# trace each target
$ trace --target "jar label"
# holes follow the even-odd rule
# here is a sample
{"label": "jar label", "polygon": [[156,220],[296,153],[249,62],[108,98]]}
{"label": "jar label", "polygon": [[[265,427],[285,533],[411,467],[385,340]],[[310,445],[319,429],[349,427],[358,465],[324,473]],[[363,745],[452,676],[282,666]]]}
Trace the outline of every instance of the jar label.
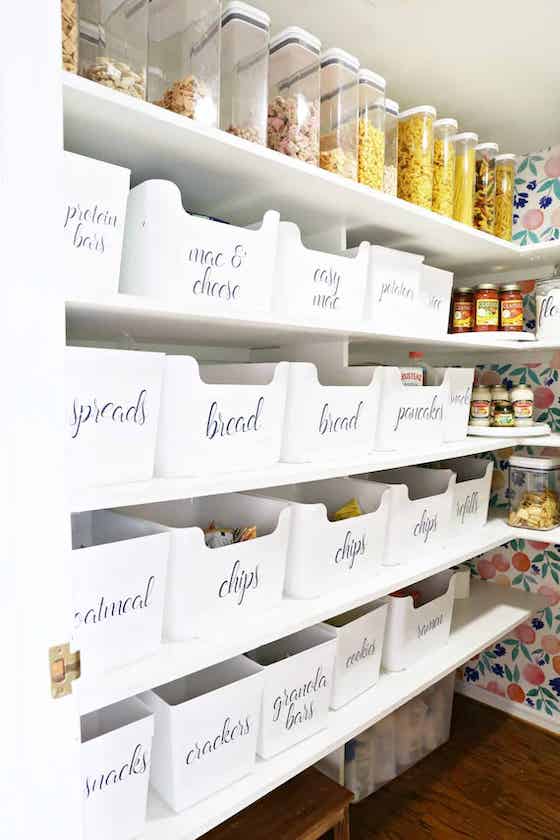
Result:
{"label": "jar label", "polygon": [[499,316],[499,303],[497,299],[483,298],[476,301],[476,322],[477,326],[498,326]]}
{"label": "jar label", "polygon": [[471,329],[473,326],[473,309],[471,301],[458,301],[454,304],[453,319],[453,328],[466,328]]}
{"label": "jar label", "polygon": [[470,413],[471,417],[475,419],[482,418],[488,418],[490,415],[490,402],[482,400],[473,400],[471,403]]}
{"label": "jar label", "polygon": [[501,323],[503,328],[508,327],[512,327],[523,328],[523,304],[522,300],[508,300],[506,301],[502,301],[501,308]]}
{"label": "jar label", "polygon": [[514,418],[512,413],[504,413],[502,414],[494,414],[493,419],[493,426],[514,426]]}
{"label": "jar label", "polygon": [[533,412],[533,402],[529,400],[518,400],[513,403],[514,414],[516,418],[532,418]]}

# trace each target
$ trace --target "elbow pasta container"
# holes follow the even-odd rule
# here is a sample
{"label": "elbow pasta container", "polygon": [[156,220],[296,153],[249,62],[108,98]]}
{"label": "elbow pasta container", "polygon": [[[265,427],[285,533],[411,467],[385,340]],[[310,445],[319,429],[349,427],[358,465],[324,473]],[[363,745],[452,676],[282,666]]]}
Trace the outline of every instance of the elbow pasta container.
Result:
{"label": "elbow pasta container", "polygon": [[434,124],[434,154],[432,210],[437,213],[449,217],[453,216],[455,166],[455,148],[453,137],[457,131],[458,125],[457,120],[450,118],[438,119]]}
{"label": "elbow pasta container", "polygon": [[321,55],[321,104],[320,167],[328,171],[339,174],[356,182],[358,171],[358,74],[359,64],[358,59],[338,48],[332,48]]}
{"label": "elbow pasta container", "polygon": [[475,147],[476,160],[475,165],[475,192],[473,224],[475,228],[491,233],[494,231],[496,186],[495,173],[495,160],[500,147],[495,143],[482,143]]}
{"label": "elbow pasta container", "polygon": [[62,47],[62,61],[63,69],[70,72],[77,73],[78,69],[78,13],[77,0],[61,0]]}
{"label": "elbow pasta container", "polygon": [[276,36],[270,43],[269,64],[268,145],[271,149],[314,165],[319,164],[320,62],[321,41],[299,27],[289,27]]}
{"label": "elbow pasta container", "polygon": [[496,191],[494,232],[497,237],[510,241],[512,237],[512,225],[515,167],[515,154],[503,154],[496,157]]}
{"label": "elbow pasta container", "polygon": [[190,118],[207,126],[216,127],[219,121],[220,53],[220,0],[150,0],[149,40],[149,62],[148,99],[155,104],[173,112]]}
{"label": "elbow pasta container", "polygon": [[430,106],[420,106],[401,112],[399,119],[398,185],[398,197],[428,209],[432,208],[433,172],[433,126],[436,116],[436,109]]}
{"label": "elbow pasta container", "polygon": [[453,215],[454,219],[470,226],[473,225],[475,178],[475,147],[478,142],[478,135],[473,132],[464,132],[454,136],[456,161],[455,172],[454,199],[454,206]]}
{"label": "elbow pasta container", "polygon": [[380,76],[367,69],[360,69],[358,80],[359,106],[358,133],[358,182],[379,190],[383,188],[385,142],[384,128],[385,124],[385,80]]}
{"label": "elbow pasta container", "polygon": [[266,146],[267,132],[268,89],[268,63],[270,18],[266,13],[237,0],[224,5],[221,26],[221,89],[220,93],[221,107],[220,125],[223,130],[253,142]]}
{"label": "elbow pasta container", "polygon": [[390,195],[397,196],[397,191],[398,144],[399,120],[399,105],[395,100],[385,99],[385,147],[384,166],[383,191]]}

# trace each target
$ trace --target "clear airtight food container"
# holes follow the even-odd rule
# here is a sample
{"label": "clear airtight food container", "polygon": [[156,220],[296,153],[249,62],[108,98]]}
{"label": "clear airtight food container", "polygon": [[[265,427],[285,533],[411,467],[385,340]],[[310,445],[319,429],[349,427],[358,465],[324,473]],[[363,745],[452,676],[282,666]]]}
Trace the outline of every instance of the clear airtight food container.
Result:
{"label": "clear airtight food container", "polygon": [[463,132],[454,136],[456,160],[455,173],[454,198],[454,206],[453,215],[454,219],[470,226],[473,224],[475,177],[475,147],[478,142],[478,135],[473,132]]}
{"label": "clear airtight food container", "polygon": [[383,186],[385,143],[384,129],[385,125],[385,80],[380,76],[367,69],[362,68],[359,72],[358,81],[359,112],[358,127],[358,181],[375,189],[381,190]]}
{"label": "clear airtight food container", "polygon": [[148,99],[155,104],[208,126],[217,126],[219,119],[221,0],[150,0]]}
{"label": "clear airtight food container", "polygon": [[509,486],[510,506],[508,520],[511,526],[536,530],[548,530],[560,525],[560,457],[532,457],[512,456],[509,461]]}
{"label": "clear airtight food container", "polygon": [[234,0],[223,5],[221,41],[221,109],[220,124],[221,128],[235,135],[266,146],[267,130],[269,30],[271,20],[267,14],[245,3]]}
{"label": "clear airtight food container", "polygon": [[490,142],[479,144],[475,148],[476,159],[475,164],[475,191],[473,224],[475,228],[491,233],[494,232],[496,187],[495,173],[496,158],[499,148],[496,143]]}
{"label": "clear airtight food container", "polygon": [[384,167],[383,190],[386,194],[397,196],[398,141],[399,121],[399,105],[396,101],[385,98],[385,146]]}
{"label": "clear airtight food container", "polygon": [[320,166],[327,171],[339,174],[351,180],[357,180],[358,166],[358,75],[359,63],[357,58],[338,48],[332,48],[321,55],[321,109]]}
{"label": "clear airtight food container", "polygon": [[516,157],[512,154],[501,154],[496,157],[496,188],[495,211],[494,234],[498,237],[509,241],[512,237],[512,228],[513,206]]}
{"label": "clear airtight food container", "polygon": [[300,27],[289,27],[272,39],[270,44],[269,67],[268,142],[269,148],[314,165],[319,164],[320,94],[320,61],[321,41]]}
{"label": "clear airtight food container", "polygon": [[73,73],[78,73],[78,11],[77,0],[61,0],[62,51],[62,61],[63,69]]}
{"label": "clear airtight food container", "polygon": [[432,210],[437,213],[449,217],[453,216],[455,166],[455,146],[453,138],[457,131],[458,125],[457,120],[450,118],[445,118],[434,121],[434,148],[433,181]]}
{"label": "clear airtight food container", "polygon": [[436,109],[430,106],[420,106],[401,112],[399,119],[398,189],[398,197],[428,209],[432,208],[433,172],[433,153],[434,139],[433,126],[436,116]]}
{"label": "clear airtight food container", "polygon": [[79,8],[80,20],[79,60],[80,74],[103,85],[140,99],[145,99],[148,38],[148,0],[126,0],[120,3],[113,2],[109,3],[98,0],[80,0]]}

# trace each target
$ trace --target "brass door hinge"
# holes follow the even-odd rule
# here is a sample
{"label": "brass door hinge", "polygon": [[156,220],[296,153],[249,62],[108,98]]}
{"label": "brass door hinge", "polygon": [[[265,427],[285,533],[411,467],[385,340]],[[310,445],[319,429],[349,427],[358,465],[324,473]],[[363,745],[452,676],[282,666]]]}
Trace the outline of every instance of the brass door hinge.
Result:
{"label": "brass door hinge", "polygon": [[49,648],[49,656],[51,683],[51,689],[52,697],[55,699],[69,695],[72,691],[71,681],[79,678],[81,673],[80,660],[80,652],[70,652],[70,644],[66,643],[61,645],[56,645]]}

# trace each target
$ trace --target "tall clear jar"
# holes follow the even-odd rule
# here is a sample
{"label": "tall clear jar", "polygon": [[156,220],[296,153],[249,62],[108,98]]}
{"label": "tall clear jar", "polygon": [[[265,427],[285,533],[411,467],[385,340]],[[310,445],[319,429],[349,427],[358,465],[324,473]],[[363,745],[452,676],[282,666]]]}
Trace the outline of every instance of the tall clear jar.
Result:
{"label": "tall clear jar", "polygon": [[80,18],[79,65],[80,75],[116,90],[140,99],[145,99],[148,41],[148,0],[125,0],[119,3],[113,2],[109,4],[100,0],[80,0],[79,8]]}
{"label": "tall clear jar", "polygon": [[494,235],[510,242],[512,236],[513,205],[516,158],[514,154],[502,154],[497,156],[495,160],[496,168],[496,189]]}
{"label": "tall clear jar", "polygon": [[397,191],[398,144],[399,118],[399,105],[396,101],[385,98],[385,145],[384,166],[383,191],[390,195],[397,196]]}
{"label": "tall clear jar", "polygon": [[62,61],[63,69],[70,72],[78,73],[78,34],[79,30],[78,21],[78,7],[77,0],[61,0],[62,53]]}
{"label": "tall clear jar", "polygon": [[221,86],[220,90],[221,106],[220,125],[223,130],[253,142],[266,146],[268,98],[268,65],[270,18],[266,13],[245,3],[233,0],[224,5],[222,15],[221,52]]}
{"label": "tall clear jar", "polygon": [[475,179],[475,160],[476,156],[475,149],[479,139],[477,134],[473,132],[463,132],[454,136],[456,161],[455,173],[453,218],[469,226],[473,225]]}
{"label": "tall clear jar", "polygon": [[476,157],[475,168],[475,194],[473,223],[475,228],[490,233],[494,233],[496,187],[495,170],[496,166],[495,161],[499,148],[496,143],[488,142],[479,144],[475,148]]}
{"label": "tall clear jar", "polygon": [[150,0],[148,99],[156,105],[194,120],[206,126],[217,127],[219,120],[221,7],[220,0]]}
{"label": "tall clear jar", "polygon": [[319,165],[320,97],[320,60],[321,42],[313,35],[298,27],[288,27],[270,41],[269,66],[268,145],[271,149],[314,165]]}
{"label": "tall clear jar", "polygon": [[433,153],[434,141],[433,124],[436,118],[436,109],[430,106],[420,106],[401,112],[399,119],[398,187],[398,197],[428,209],[432,208],[433,176]]}
{"label": "tall clear jar", "polygon": [[320,146],[320,167],[328,171],[339,174],[351,180],[357,181],[358,167],[358,76],[359,62],[357,58],[336,47],[323,53],[321,57],[321,123]]}
{"label": "tall clear jar", "polygon": [[453,216],[455,166],[455,146],[453,138],[457,131],[458,125],[457,120],[450,118],[443,118],[434,121],[434,154],[432,210],[437,213],[449,217]]}
{"label": "tall clear jar", "polygon": [[385,79],[369,70],[361,68],[358,77],[359,113],[358,128],[358,182],[381,191],[383,187],[385,144]]}

